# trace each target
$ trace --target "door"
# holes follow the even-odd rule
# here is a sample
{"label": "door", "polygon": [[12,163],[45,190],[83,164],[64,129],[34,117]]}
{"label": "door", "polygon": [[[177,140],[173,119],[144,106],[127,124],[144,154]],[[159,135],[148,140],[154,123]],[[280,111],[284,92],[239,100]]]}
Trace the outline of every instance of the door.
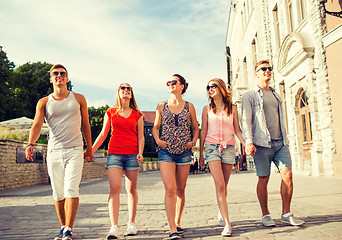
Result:
{"label": "door", "polygon": [[308,99],[304,90],[300,90],[302,91],[299,94],[298,104],[299,110],[300,119],[301,131],[301,135],[303,147],[303,169],[306,170],[311,170],[312,168],[311,153],[312,142],[311,121],[310,114],[310,110],[308,102]]}

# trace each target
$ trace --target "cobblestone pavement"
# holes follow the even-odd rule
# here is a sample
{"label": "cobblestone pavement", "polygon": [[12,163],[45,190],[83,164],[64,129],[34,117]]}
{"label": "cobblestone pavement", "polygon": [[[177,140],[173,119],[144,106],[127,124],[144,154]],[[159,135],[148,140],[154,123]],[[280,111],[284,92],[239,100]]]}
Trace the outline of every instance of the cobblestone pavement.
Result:
{"label": "cobblestone pavement", "polygon": [[[281,204],[279,192],[280,178],[279,174],[272,173],[269,185],[269,209],[278,226],[270,228],[262,227],[260,209],[255,193],[256,179],[255,172],[245,172],[233,173],[229,183],[228,203],[233,232],[231,239],[342,239],[342,178],[330,177],[313,177],[298,175],[294,175],[295,188],[292,203],[292,211],[294,215],[307,221],[304,226],[294,227],[285,225],[280,222]],[[36,186],[0,192],[0,239],[52,239],[58,232],[58,220],[54,208],[49,185]],[[164,190],[159,171],[145,172],[140,174],[138,187],[139,201],[136,223],[139,233],[135,236],[126,236],[125,232],[128,215],[126,194],[123,187],[121,197],[121,204],[119,220],[119,227],[121,232],[120,239],[165,239],[168,235],[168,226],[163,202],[164,196]],[[211,175],[207,173],[189,175],[186,196],[187,200],[181,226],[186,229],[183,235],[183,239],[224,239],[220,235],[222,228],[218,226],[217,215],[218,211],[213,181]],[[80,204],[74,228],[74,239],[104,239],[110,227],[107,204],[109,186],[106,177],[82,181],[80,188]]]}

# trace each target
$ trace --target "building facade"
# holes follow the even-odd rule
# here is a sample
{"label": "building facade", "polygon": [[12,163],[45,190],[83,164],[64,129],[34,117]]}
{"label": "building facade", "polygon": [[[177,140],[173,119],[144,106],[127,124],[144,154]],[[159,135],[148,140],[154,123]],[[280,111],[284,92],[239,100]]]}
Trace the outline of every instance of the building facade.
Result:
{"label": "building facade", "polygon": [[[231,88],[233,99],[240,108],[241,98],[245,90],[256,85],[254,69],[255,63],[261,60],[269,59],[274,69],[271,84],[283,98],[289,140],[294,171],[316,176],[342,176],[342,157],[339,146],[342,139],[337,126],[342,116],[342,111],[337,108],[338,101],[342,98],[337,94],[337,88],[340,84],[337,78],[341,72],[341,57],[336,54],[337,49],[341,49],[341,25],[340,18],[335,15],[329,27],[327,9],[331,7],[337,12],[342,10],[340,4],[330,0],[326,2],[317,0],[240,0],[231,6],[229,16],[226,44],[227,54],[228,83]],[[323,40],[330,31],[337,31],[332,38],[333,44],[326,45]]]}

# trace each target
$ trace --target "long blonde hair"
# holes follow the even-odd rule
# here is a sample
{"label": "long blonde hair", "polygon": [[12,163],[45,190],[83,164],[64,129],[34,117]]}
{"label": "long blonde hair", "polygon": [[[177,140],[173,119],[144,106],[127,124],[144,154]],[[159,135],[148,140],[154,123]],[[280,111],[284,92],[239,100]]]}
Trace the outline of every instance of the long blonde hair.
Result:
{"label": "long blonde hair", "polygon": [[[207,85],[211,82],[217,83],[216,84],[222,95],[223,96],[224,108],[226,111],[228,116],[229,115],[232,113],[232,99],[231,94],[232,93],[228,92],[225,82],[221,79],[219,78],[215,78],[211,80],[210,80]],[[217,110],[217,108],[215,104],[214,100],[209,94],[209,99],[210,103],[209,106],[214,111],[212,112],[216,114]]]}
{"label": "long blonde hair", "polygon": [[119,92],[121,88],[121,86],[125,85],[129,85],[128,86],[131,87],[131,96],[132,96],[130,100],[129,107],[135,110],[140,114],[143,115],[143,114],[138,108],[133,91],[133,89],[130,85],[131,84],[125,83],[121,83],[117,89],[116,92],[115,99],[115,101],[116,99],[114,108],[118,110],[122,109],[122,105],[120,97]]}

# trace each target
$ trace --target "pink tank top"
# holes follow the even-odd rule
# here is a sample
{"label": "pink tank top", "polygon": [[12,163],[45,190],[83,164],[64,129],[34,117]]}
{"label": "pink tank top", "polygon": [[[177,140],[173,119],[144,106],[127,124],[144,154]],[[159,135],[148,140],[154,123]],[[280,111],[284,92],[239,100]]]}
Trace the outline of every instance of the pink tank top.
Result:
{"label": "pink tank top", "polygon": [[205,144],[219,144],[220,146],[220,153],[224,147],[225,149],[227,145],[235,145],[234,133],[233,118],[233,114],[230,114],[228,117],[226,112],[217,112],[215,115],[208,105],[208,119],[207,134],[205,140]]}

